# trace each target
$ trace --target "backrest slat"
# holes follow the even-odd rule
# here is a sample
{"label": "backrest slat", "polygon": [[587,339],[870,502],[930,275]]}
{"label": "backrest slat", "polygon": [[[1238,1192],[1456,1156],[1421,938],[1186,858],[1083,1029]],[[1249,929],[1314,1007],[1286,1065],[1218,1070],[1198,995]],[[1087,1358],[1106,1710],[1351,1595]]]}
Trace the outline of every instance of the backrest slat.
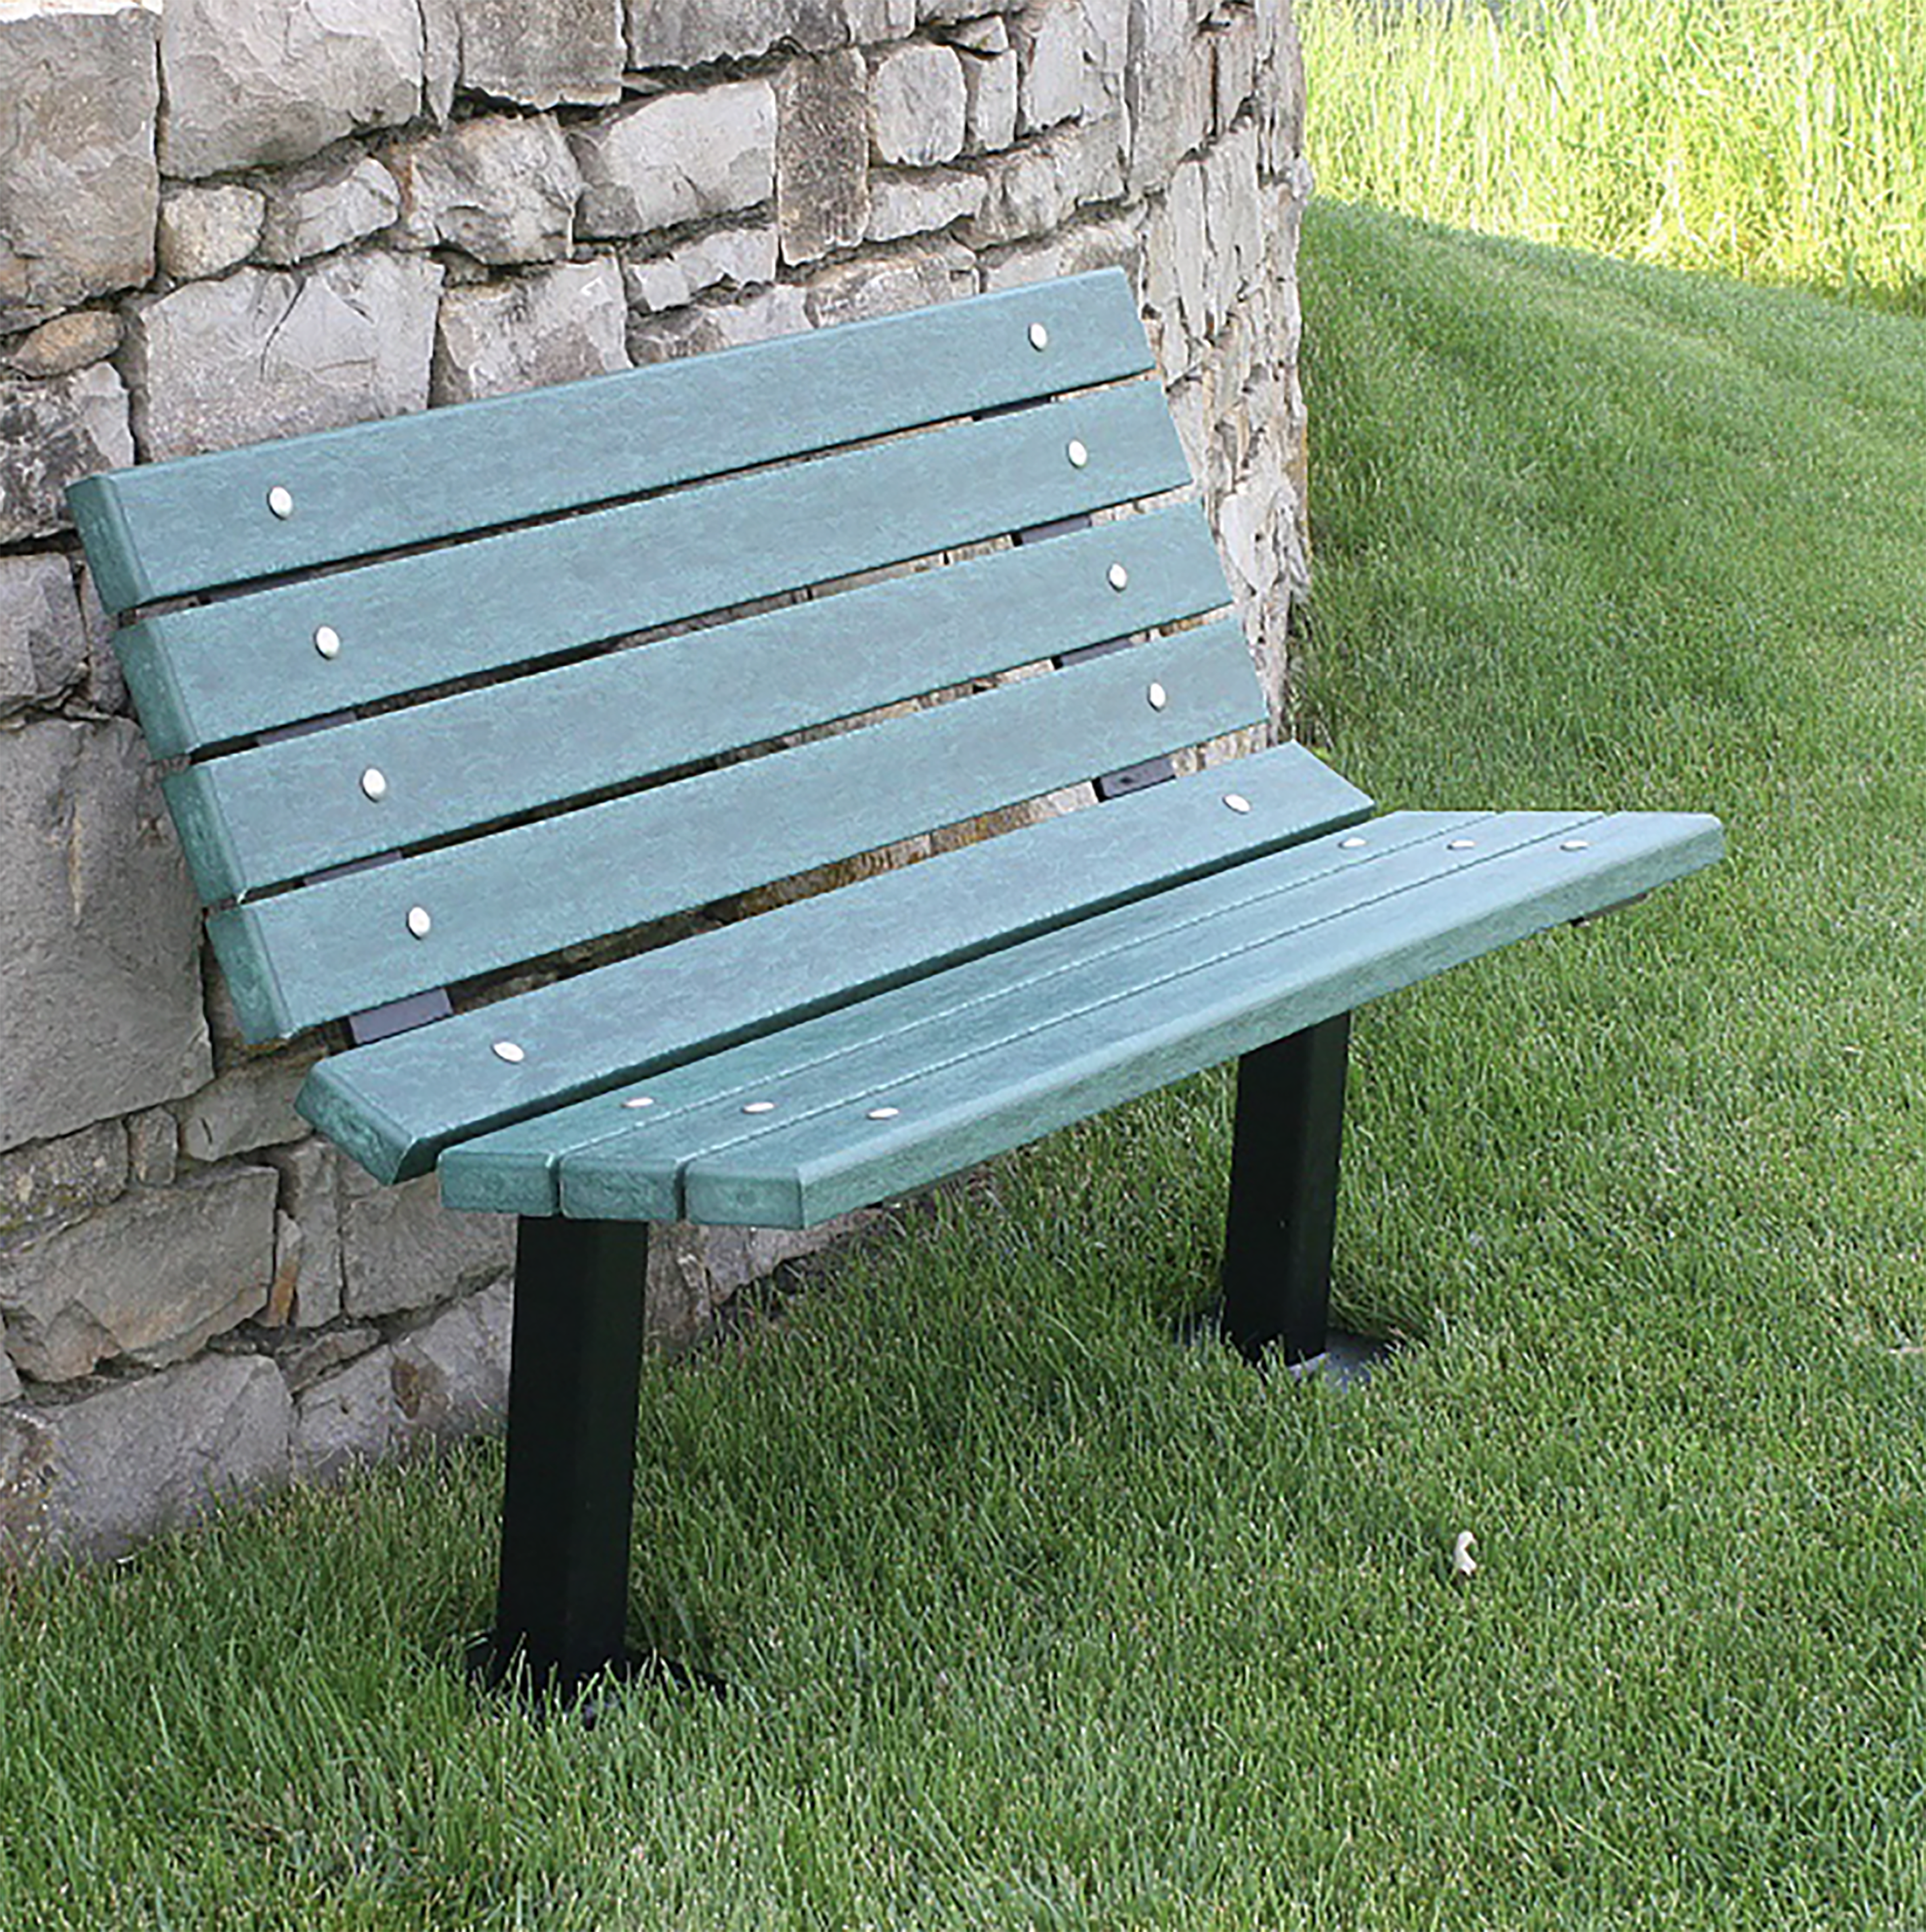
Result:
{"label": "backrest slat", "polygon": [[[99,476],[76,485],[70,496],[104,602],[112,610],[624,497],[858,440],[1144,373],[1151,364],[1125,278],[1109,271],[898,316],[794,337],[530,394]],[[270,492],[288,491],[290,514],[273,514]]]}
{"label": "backrest slat", "polygon": [[974,695],[671,784],[216,912],[208,925],[243,1026],[255,1038],[290,1032],[341,1012],[492,970],[731,895],[1090,777],[1097,771],[1228,732],[1262,718],[1264,704],[1238,625],[1228,621],[1200,627]]}
{"label": "backrest slat", "polygon": [[[1188,505],[1117,520],[1065,538],[885,580],[728,624],[692,632],[189,766],[164,782],[202,897],[211,902],[676,770],[805,729],[1207,612],[1227,601],[1216,551],[1200,509]],[[387,782],[378,804],[364,796],[361,777],[374,769]]]}
{"label": "backrest slat", "polygon": [[[553,655],[562,651],[1178,487],[1190,478],[1160,389],[1154,382],[1135,383],[977,423],[954,425],[547,524],[334,574],[211,606],[154,616],[121,633],[119,652],[152,747],[164,756]],[[324,626],[339,648],[324,656],[315,641]],[[1088,455],[1080,466],[1065,454],[1073,438]]]}

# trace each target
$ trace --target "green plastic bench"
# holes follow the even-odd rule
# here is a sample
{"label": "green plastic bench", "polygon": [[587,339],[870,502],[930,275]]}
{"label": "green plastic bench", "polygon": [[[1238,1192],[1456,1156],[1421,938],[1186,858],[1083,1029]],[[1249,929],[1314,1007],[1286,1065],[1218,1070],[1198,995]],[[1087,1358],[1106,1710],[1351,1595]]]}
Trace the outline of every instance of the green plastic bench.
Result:
{"label": "green plastic bench", "polygon": [[[1220,1320],[1240,1348],[1305,1361],[1324,1347],[1348,1016],[1358,1005],[1529,933],[1628,901],[1718,856],[1720,826],[1703,815],[1462,812],[1388,814],[1293,745],[1168,778],[1170,754],[1262,722],[1266,710],[1202,512],[1172,495],[1190,482],[1125,278],[1112,271],[508,398],[89,478],[70,496],[104,602],[132,620],[117,640],[242,1027],[260,1041],[348,1017],[353,1043],[309,1076],[301,1111],[377,1178],[437,1172],[449,1204],[520,1216],[496,1665],[568,1688],[624,1662],[637,1372],[648,1224],[676,1219],[799,1228],[899,1193],[1210,1064],[1240,1055]],[[1103,802],[974,842],[488,1002],[490,976],[593,944],[1094,778]]]}

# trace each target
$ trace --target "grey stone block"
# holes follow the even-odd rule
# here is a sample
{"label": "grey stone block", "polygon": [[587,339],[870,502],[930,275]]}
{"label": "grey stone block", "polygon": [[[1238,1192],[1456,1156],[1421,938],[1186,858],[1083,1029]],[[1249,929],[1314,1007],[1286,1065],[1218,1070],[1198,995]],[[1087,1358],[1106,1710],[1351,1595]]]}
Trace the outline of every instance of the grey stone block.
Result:
{"label": "grey stone block", "polygon": [[[52,1424],[36,1411],[24,1408],[0,1410],[0,1568],[31,1559],[44,1549],[47,1500],[53,1486],[56,1469],[56,1442]],[[11,1376],[11,1394],[0,1399],[10,1401],[20,1394],[18,1378]],[[11,1369],[0,1372],[0,1388],[6,1388]]]}
{"label": "grey stone block", "polygon": [[275,1177],[266,1169],[242,1168],[162,1190],[137,1190],[91,1217],[43,1233],[16,1238],[0,1247],[0,1306],[8,1318],[9,1352],[19,1369],[40,1381],[68,1381],[118,1355],[153,1366],[181,1361],[263,1306],[271,1276]]}
{"label": "grey stone block", "polygon": [[1029,29],[1019,43],[1022,56],[1019,127],[1025,133],[1040,132],[1083,114],[1090,100],[1085,25],[1082,8],[1059,2],[1028,18]]}
{"label": "grey stone block", "polygon": [[344,1162],[341,1214],[344,1312],[356,1320],[376,1318],[423,1306],[490,1285],[506,1274],[512,1265],[514,1222],[510,1216],[454,1213],[440,1206],[436,1178],[431,1174],[397,1186],[384,1186]]}
{"label": "grey stone block", "polygon": [[8,943],[0,950],[0,1150],[67,1133],[95,1122],[178,1097],[205,1084],[212,1069],[200,995],[198,910],[150,762],[134,725],[120,719],[92,725],[45,719],[0,733],[0,922]]}
{"label": "grey stone block", "polygon": [[778,85],[776,194],[782,256],[789,263],[812,262],[837,248],[854,246],[863,238],[868,218],[868,111],[864,56],[851,51],[793,61],[783,71]]}
{"label": "grey stone block", "polygon": [[275,179],[269,189],[257,246],[261,258],[272,263],[290,264],[337,250],[392,224],[400,214],[400,190],[393,176],[377,160],[352,152],[310,162]]}
{"label": "grey stone block", "polygon": [[312,1330],[336,1320],[341,1312],[344,1286],[339,1200],[339,1157],[328,1143],[314,1137],[296,1145],[270,1151],[264,1157],[280,1175],[279,1212],[293,1222],[299,1238],[284,1248],[278,1232],[274,1302],[283,1306],[296,1327]]}
{"label": "grey stone block", "polygon": [[311,1130],[293,1109],[293,1100],[315,1056],[278,1056],[242,1062],[223,1072],[183,1102],[178,1110],[180,1151],[196,1162],[208,1165],[248,1151],[302,1140]]}
{"label": "grey stone block", "polygon": [[962,61],[954,50],[941,45],[922,42],[896,49],[877,60],[871,75],[870,92],[872,149],[877,160],[922,167],[952,159],[962,150],[965,129],[966,94]]}
{"label": "grey stone block", "polygon": [[579,264],[566,264],[505,283],[449,290],[440,304],[431,393],[436,403],[460,401],[626,369],[630,366],[625,344],[627,313],[621,272],[615,261],[604,258]]}
{"label": "grey stone block", "polygon": [[927,305],[977,292],[976,258],[962,248],[949,246],[843,265],[818,276],[808,290],[808,313],[817,327],[866,319]]}
{"label": "grey stone block", "polygon": [[1210,124],[1213,106],[1211,67],[1208,46],[1198,46],[1190,0],[1130,0],[1130,60],[1126,92],[1132,129],[1129,180],[1132,190],[1153,190],[1168,180],[1178,163],[1202,146]]}
{"label": "grey stone block", "polygon": [[37,379],[64,376],[110,356],[120,344],[121,329],[118,317],[110,310],[88,309],[56,316],[20,339],[1,362],[13,373]]}
{"label": "grey stone block", "polygon": [[101,605],[90,569],[82,560],[76,572],[76,588],[88,651],[88,698],[93,708],[102,715],[128,715],[130,710],[124,676],[113,644],[114,624]]}
{"label": "grey stone block", "polygon": [[[11,1402],[19,1398],[22,1389],[20,1378],[5,1348],[5,1332],[4,1320],[0,1320],[0,1404]],[[6,1477],[4,1463],[5,1449],[4,1424],[0,1424],[0,1560],[4,1558],[7,1540],[4,1492]]]}
{"label": "grey stone block", "polygon": [[291,1434],[292,1472],[303,1482],[326,1482],[338,1479],[358,1466],[380,1460],[394,1451],[397,1433],[392,1351],[382,1345],[310,1384],[295,1399],[296,1414]]}
{"label": "grey stone block", "polygon": [[916,23],[915,0],[848,0],[846,14],[850,40],[860,44],[899,40],[914,33]]}
{"label": "grey stone block", "polygon": [[872,175],[868,236],[872,241],[884,242],[944,229],[979,212],[988,191],[982,176],[961,171],[940,170],[905,177]]}
{"label": "grey stone block", "polygon": [[160,164],[169,176],[194,179],[237,168],[301,162],[351,131],[403,124],[422,112],[425,50],[423,18],[416,0],[168,0],[161,23],[161,71],[166,102],[158,134]]}
{"label": "grey stone block", "polygon": [[72,573],[64,557],[52,554],[0,556],[0,719],[31,704],[53,700],[80,682],[85,672],[86,640]]}
{"label": "grey stone block", "polygon": [[332,259],[307,274],[245,268],[218,282],[194,284],[134,307],[125,361],[134,389],[136,426],[146,457],[160,460],[416,410],[426,406],[440,267],[425,258],[376,255]]}
{"label": "grey stone block", "polygon": [[844,46],[851,37],[845,0],[627,0],[626,24],[630,63],[634,68],[692,68],[717,60],[763,55],[782,40],[806,51],[818,52]]}
{"label": "grey stone block", "polygon": [[772,225],[715,230],[663,254],[630,262],[624,270],[624,284],[631,304],[644,311],[659,311],[683,306],[698,295],[713,288],[747,289],[772,283],[777,266],[777,231]]}
{"label": "grey stone block", "polygon": [[620,97],[620,78],[627,62],[623,0],[548,0],[532,7],[525,0],[454,0],[459,20],[460,85],[494,98],[545,110],[563,104],[611,104]]}
{"label": "grey stone block", "polygon": [[293,1455],[296,1473],[304,1480],[326,1481],[338,1478],[356,1465],[445,1442],[498,1423],[506,1411],[512,1291],[504,1282],[455,1304],[418,1329],[388,1346],[379,1347],[305,1388],[298,1397]]}
{"label": "grey stone block", "polygon": [[[92,1396],[35,1419],[52,1438],[37,1538],[42,1546],[68,1556],[112,1558],[161,1530],[193,1522],[216,1506],[285,1485],[289,1478],[293,1405],[273,1363],[259,1357],[215,1356]],[[0,1518],[7,1508],[0,1492]]]}
{"label": "grey stone block", "polygon": [[746,210],[767,202],[774,191],[777,126],[775,93],[767,82],[750,80],[649,99],[632,110],[573,131],[571,140],[586,188],[580,224],[585,236],[607,238],[628,236]]}
{"label": "grey stone block", "polygon": [[452,246],[483,262],[500,265],[556,260],[567,255],[573,243],[574,211],[583,182],[568,142],[551,116],[489,116],[460,122],[437,136],[390,147],[383,157],[401,193],[401,239],[417,247]]}
{"label": "grey stone block", "polygon": [[798,1231],[668,1224],[651,1229],[645,1329],[650,1341],[667,1347],[682,1345],[699,1336],[741,1290],[771,1274],[779,1265],[820,1251],[874,1218],[874,1210],[866,1210],[813,1228]]}
{"label": "grey stone block", "polygon": [[637,366],[750,344],[800,331],[809,326],[805,292],[796,286],[781,285],[756,292],[742,301],[728,305],[697,307],[631,322],[628,340],[630,355]]}
{"label": "grey stone block", "polygon": [[967,57],[962,62],[966,94],[966,148],[972,153],[998,151],[1009,147],[1015,138],[1018,100],[1018,62],[1013,50],[990,58]]}
{"label": "grey stone block", "polygon": [[963,225],[961,234],[973,247],[987,247],[1047,235],[1064,226],[1081,206],[1118,200],[1124,189],[1118,122],[1066,125],[997,159],[988,175],[989,190],[981,211]]}
{"label": "grey stone block", "polygon": [[994,56],[1008,50],[1012,44],[1005,20],[1000,14],[992,14],[984,17],[961,21],[950,28],[948,38],[953,44],[980,55]]}
{"label": "grey stone block", "polygon": [[1046,281],[1106,268],[1120,267],[1131,273],[1134,282],[1140,244],[1136,220],[1126,216],[1116,218],[1081,222],[1040,241],[1021,244],[1000,254],[982,272],[985,292]]}
{"label": "grey stone block", "polygon": [[127,392],[113,367],[98,362],[64,377],[38,382],[0,380],[0,544],[50,534],[70,526],[62,493],[68,484],[104,469],[124,466],[134,460]]}
{"label": "grey stone block", "polygon": [[152,274],[158,176],[154,159],[154,122],[158,101],[156,13],[138,4],[93,4],[0,8],[0,333],[20,328],[97,294],[142,283]]}
{"label": "grey stone block", "polygon": [[158,247],[160,267],[166,274],[180,280],[202,280],[220,274],[248,258],[260,239],[266,207],[265,196],[256,190],[236,183],[212,187],[187,186],[170,188],[160,200]]}
{"label": "grey stone block", "polygon": [[36,1222],[72,1214],[111,1202],[124,1190],[129,1175],[128,1133],[119,1120],[100,1122],[74,1135],[34,1144],[0,1155],[0,1235],[8,1234]]}

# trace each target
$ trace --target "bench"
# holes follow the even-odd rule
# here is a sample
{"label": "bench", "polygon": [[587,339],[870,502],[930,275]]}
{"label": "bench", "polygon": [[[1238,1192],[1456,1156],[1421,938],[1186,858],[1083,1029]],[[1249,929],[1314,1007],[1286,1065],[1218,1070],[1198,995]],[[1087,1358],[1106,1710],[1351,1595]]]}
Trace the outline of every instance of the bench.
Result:
{"label": "bench", "polygon": [[[1240,1058],[1220,1318],[1238,1348],[1304,1362],[1324,1348],[1348,1018],[1356,1006],[1511,940],[1631,899],[1718,856],[1720,829],[1702,815],[1458,811],[1389,813],[1293,744],[1172,775],[1172,756],[1263,724],[1266,707],[1175,434],[1126,280],[1114,270],[506,398],[86,479],[70,499],[121,655],[244,1031],[262,1041],[345,1018],[351,1043],[315,1067],[298,1102],[305,1118],[384,1181],[436,1172],[448,1204],[519,1216],[499,1604],[489,1659],[564,1689],[625,1664],[634,1418],[648,1226],[673,1220],[798,1228],[893,1196],[1214,1064]],[[833,888],[645,946],[626,935],[835,868]],[[880,871],[847,862],[936,832],[931,856]],[[1011,809],[1093,781],[1101,803],[1053,815]],[[587,966],[490,1000],[504,974]]]}

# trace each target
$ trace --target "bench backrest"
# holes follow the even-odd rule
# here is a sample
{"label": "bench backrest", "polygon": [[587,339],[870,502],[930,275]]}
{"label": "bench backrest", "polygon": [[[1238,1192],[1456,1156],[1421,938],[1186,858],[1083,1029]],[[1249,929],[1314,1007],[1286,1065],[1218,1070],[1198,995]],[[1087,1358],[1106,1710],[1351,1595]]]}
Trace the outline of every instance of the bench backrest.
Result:
{"label": "bench backrest", "polygon": [[[1166,495],[1190,481],[1125,278],[1110,272],[559,388],[92,478],[70,494],[104,602],[141,615],[118,634],[122,662],[166,788],[243,1028],[259,1040],[573,948],[1232,730],[1262,718],[1262,698],[1235,622],[1186,624],[1228,601],[1209,531],[1194,504],[1156,505],[1039,543],[1011,537]],[[1137,649],[1081,653],[1151,633]],[[971,687],[1028,667],[1047,674]]]}

